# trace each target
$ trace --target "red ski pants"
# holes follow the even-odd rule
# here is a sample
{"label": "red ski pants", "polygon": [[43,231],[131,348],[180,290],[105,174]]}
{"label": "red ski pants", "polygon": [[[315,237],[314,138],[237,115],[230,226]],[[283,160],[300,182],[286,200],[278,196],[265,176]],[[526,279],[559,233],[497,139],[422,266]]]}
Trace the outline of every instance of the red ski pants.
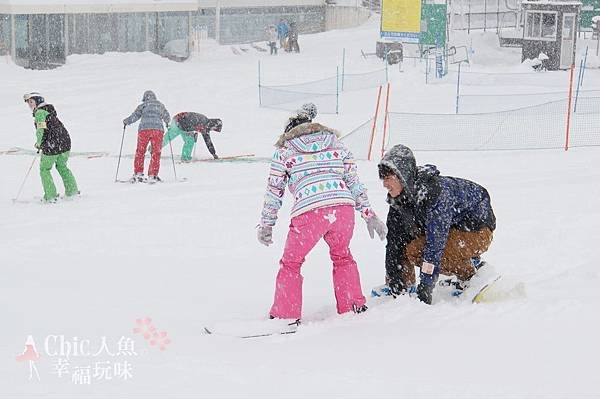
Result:
{"label": "red ski pants", "polygon": [[157,176],[160,168],[161,148],[162,150],[163,132],[160,130],[141,130],[138,134],[137,146],[134,163],[134,173],[143,173],[144,169],[144,159],[148,144],[150,141],[152,148],[151,159],[148,172],[148,176]]}

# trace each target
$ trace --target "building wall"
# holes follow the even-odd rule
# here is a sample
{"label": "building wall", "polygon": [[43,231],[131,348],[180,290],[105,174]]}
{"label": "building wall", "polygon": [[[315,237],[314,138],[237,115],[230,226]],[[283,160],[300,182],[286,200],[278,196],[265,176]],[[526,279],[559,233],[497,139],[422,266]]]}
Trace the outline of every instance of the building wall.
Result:
{"label": "building wall", "polygon": [[[275,25],[282,19],[296,24],[300,34],[313,33],[359,25],[368,18],[369,11],[350,7],[327,7],[317,0],[281,0],[277,2],[294,5],[262,6],[255,5],[271,1],[241,0],[221,0],[218,7],[208,7],[217,0],[199,0],[194,11],[164,12],[100,12],[66,13],[0,14],[0,55],[12,53],[16,63],[25,67],[43,68],[61,65],[69,54],[95,54],[107,52],[131,52],[150,51],[176,59],[184,59],[188,57],[191,38],[215,38],[222,44],[228,44],[266,41],[266,28],[270,25]],[[15,26],[15,38],[11,36],[11,18]],[[244,4],[254,4],[247,7],[232,7]],[[178,54],[172,57],[174,51]]]}
{"label": "building wall", "polygon": [[291,22],[296,22],[300,34],[321,32],[325,30],[325,6],[295,6],[293,7],[264,7],[242,8],[227,8],[221,9],[219,42],[222,44],[245,43],[266,40],[266,28],[270,25],[275,25],[282,19]]}
{"label": "building wall", "polygon": [[152,51],[160,54],[168,42],[175,40],[188,40],[188,12],[163,12],[157,13],[79,14],[67,15],[69,44],[68,54],[91,54],[115,51],[124,52],[131,52]]}
{"label": "building wall", "polygon": [[10,54],[11,42],[12,38],[11,31],[11,26],[10,15],[4,14],[0,14],[0,56],[6,55]]}
{"label": "building wall", "polygon": [[358,26],[366,22],[370,16],[370,11],[365,8],[334,6],[326,6],[326,13],[325,30],[344,29]]}

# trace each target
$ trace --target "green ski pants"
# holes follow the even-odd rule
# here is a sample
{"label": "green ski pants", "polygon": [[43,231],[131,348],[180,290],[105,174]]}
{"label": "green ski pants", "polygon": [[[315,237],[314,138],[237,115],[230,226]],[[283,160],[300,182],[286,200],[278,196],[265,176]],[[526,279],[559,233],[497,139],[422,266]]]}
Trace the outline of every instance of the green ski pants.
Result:
{"label": "green ski pants", "polygon": [[196,140],[188,133],[182,130],[178,127],[176,123],[172,123],[169,127],[168,131],[165,134],[163,140],[163,148],[171,141],[177,137],[181,136],[184,142],[182,150],[181,159],[183,161],[188,161],[192,160],[192,153]]}
{"label": "green ski pants", "polygon": [[75,195],[79,192],[75,178],[67,165],[67,163],[69,156],[69,151],[56,155],[42,155],[40,161],[40,173],[42,184],[44,191],[44,200],[48,201],[58,197],[58,194],[52,177],[51,170],[54,165],[62,179],[65,190],[65,196],[71,196]]}

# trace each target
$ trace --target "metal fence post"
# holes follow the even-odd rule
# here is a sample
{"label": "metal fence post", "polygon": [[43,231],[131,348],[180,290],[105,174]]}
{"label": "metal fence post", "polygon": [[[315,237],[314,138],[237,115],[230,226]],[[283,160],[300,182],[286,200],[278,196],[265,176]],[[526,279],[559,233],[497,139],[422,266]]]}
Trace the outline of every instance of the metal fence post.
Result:
{"label": "metal fence post", "polygon": [[455,113],[458,114],[459,112],[459,106],[460,86],[460,80],[461,68],[462,62],[460,62],[458,66],[458,76],[457,80],[456,99],[456,106]]}
{"label": "metal fence post", "polygon": [[259,59],[258,64],[258,88],[259,102],[259,106],[262,106],[262,102],[261,83],[261,64]]}

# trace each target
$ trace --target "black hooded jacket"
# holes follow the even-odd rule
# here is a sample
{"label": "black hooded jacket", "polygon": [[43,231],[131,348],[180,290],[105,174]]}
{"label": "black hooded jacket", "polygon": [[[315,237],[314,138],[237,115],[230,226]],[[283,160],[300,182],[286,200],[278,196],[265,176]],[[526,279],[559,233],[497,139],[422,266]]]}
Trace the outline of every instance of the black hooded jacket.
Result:
{"label": "black hooded jacket", "polygon": [[426,240],[423,256],[424,260],[433,264],[438,272],[450,228],[466,231],[476,231],[486,227],[495,230],[496,222],[487,190],[481,186],[468,180],[440,175],[436,167],[432,165],[417,166],[412,152],[405,146],[397,145],[387,152],[379,165],[392,171],[400,180],[404,189],[398,197],[392,198],[388,195],[389,210],[387,221],[388,231],[386,253],[386,270],[390,278],[394,279],[400,276],[398,266],[404,263],[406,246],[417,237],[425,236]]}
{"label": "black hooded jacket", "polygon": [[42,134],[41,138],[41,142],[38,143],[43,155],[57,155],[71,150],[71,140],[67,130],[57,116],[57,113],[53,105],[49,104],[43,104],[35,109],[34,114],[35,124],[37,132]]}

